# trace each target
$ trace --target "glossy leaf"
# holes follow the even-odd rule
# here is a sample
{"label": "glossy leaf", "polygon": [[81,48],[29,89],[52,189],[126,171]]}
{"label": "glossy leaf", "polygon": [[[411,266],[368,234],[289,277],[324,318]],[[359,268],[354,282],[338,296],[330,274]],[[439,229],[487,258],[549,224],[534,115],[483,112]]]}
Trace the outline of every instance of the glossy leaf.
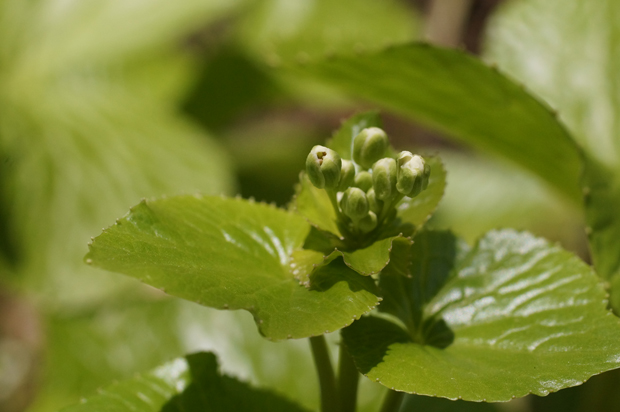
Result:
{"label": "glossy leaf", "polygon": [[303,411],[303,409],[287,399],[268,391],[254,388],[233,378],[219,374],[217,361],[213,353],[196,353],[174,361],[151,372],[138,375],[134,379],[112,385],[100,391],[100,394],[86,399],[81,404],[63,409],[64,412],[100,411],[113,412],[130,411],[141,412],[212,411],[252,411],[259,410],[282,411]]}
{"label": "glossy leaf", "polygon": [[[559,7],[560,1],[522,0],[502,8],[489,27],[486,55],[513,76],[549,101],[558,111],[586,153],[584,180],[583,182],[590,249],[597,272],[612,283],[612,305],[620,310],[620,266],[618,242],[620,231],[620,220],[615,212],[620,204],[620,147],[618,136],[620,129],[620,84],[617,80],[617,72],[620,65],[620,48],[615,40],[620,34],[617,22],[620,15],[620,2],[609,0],[597,2],[575,2]],[[571,44],[570,50],[562,46],[566,44]]]}
{"label": "glossy leaf", "polygon": [[292,71],[310,75],[323,81],[335,84],[352,94],[383,105],[474,146],[503,155],[540,176],[573,200],[580,199],[579,183],[580,157],[576,145],[548,108],[500,73],[461,51],[441,49],[422,44],[412,44],[390,48],[379,52],[335,57],[312,64],[292,67]]}
{"label": "glossy leaf", "polygon": [[246,309],[252,313],[262,334],[271,339],[299,338],[322,334],[342,328],[364,313],[370,311],[377,303],[372,280],[361,276],[351,270],[339,259],[318,268],[314,275],[322,280],[309,289],[301,285],[294,275],[294,269],[290,267],[292,253],[301,247],[310,228],[302,217],[270,206],[240,200],[213,197],[183,196],[142,203],[96,239],[86,260],[96,266],[129,275],[176,296],[208,306],[225,309]]}
{"label": "glossy leaf", "polygon": [[[474,401],[505,401],[531,393],[545,395],[563,388],[578,385],[593,375],[620,367],[620,322],[606,307],[605,291],[592,270],[576,257],[558,247],[526,233],[505,230],[489,232],[467,253],[458,253],[458,248],[442,242],[431,242],[433,235],[424,242],[420,239],[420,250],[412,262],[409,280],[401,275],[383,274],[398,277],[400,284],[382,285],[399,304],[386,311],[397,314],[405,324],[408,316],[415,318],[415,307],[423,306],[422,317],[423,333],[415,334],[398,324],[384,318],[370,317],[361,319],[343,331],[345,342],[361,372],[388,387],[412,393]],[[425,293],[418,295],[410,292],[417,283],[423,284]],[[443,279],[441,287],[437,282]]]}

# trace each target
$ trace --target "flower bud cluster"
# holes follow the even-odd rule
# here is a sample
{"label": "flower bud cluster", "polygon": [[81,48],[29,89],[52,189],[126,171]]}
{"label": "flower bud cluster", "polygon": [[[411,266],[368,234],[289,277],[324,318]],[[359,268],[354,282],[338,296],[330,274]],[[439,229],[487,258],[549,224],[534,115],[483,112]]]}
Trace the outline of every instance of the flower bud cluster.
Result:
{"label": "flower bud cluster", "polygon": [[306,172],[312,184],[319,189],[325,189],[330,197],[341,225],[352,233],[368,233],[373,231],[389,217],[395,215],[395,207],[405,197],[415,197],[429,185],[430,167],[421,156],[405,151],[401,152],[395,159],[387,155],[392,152],[387,136],[383,130],[372,126],[363,130],[353,139],[353,160],[341,159],[338,153],[324,146],[315,146],[306,159]]}

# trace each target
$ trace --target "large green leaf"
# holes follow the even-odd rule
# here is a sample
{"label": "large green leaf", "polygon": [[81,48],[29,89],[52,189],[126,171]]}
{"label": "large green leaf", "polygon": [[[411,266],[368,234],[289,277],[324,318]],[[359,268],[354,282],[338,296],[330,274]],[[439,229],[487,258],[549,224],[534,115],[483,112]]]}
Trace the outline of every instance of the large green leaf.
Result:
{"label": "large green leaf", "polygon": [[149,202],[144,201],[95,240],[87,257],[87,262],[108,270],[124,273],[163,290],[170,294],[208,306],[224,309],[246,309],[252,313],[262,333],[269,339],[301,338],[330,332],[344,327],[377,304],[378,299],[372,292],[374,285],[372,279],[360,276],[338,259],[318,268],[313,275],[319,280],[309,289],[301,285],[294,275],[291,258],[292,253],[301,247],[310,228],[302,217],[267,205],[248,202],[240,199],[227,199],[215,197],[181,196]]}
{"label": "large green leaf", "polygon": [[620,98],[620,82],[618,76],[620,65],[620,25],[620,1],[610,0],[565,2],[561,0],[513,0],[500,7],[489,22],[486,39],[485,58],[498,64],[500,68],[521,82],[548,102],[555,108],[581,146],[602,163],[616,167],[620,162]]}
{"label": "large green leaf", "polygon": [[[399,274],[385,273],[385,277],[396,276],[400,282],[382,284],[388,302],[389,296],[398,302],[386,311],[398,315],[399,323],[408,324],[408,318],[417,318],[415,308],[423,305],[422,318],[423,333],[418,334],[387,319],[375,317],[362,318],[343,331],[345,342],[361,372],[388,387],[412,393],[475,401],[505,401],[531,393],[545,395],[563,388],[578,385],[590,377],[603,371],[620,367],[620,322],[606,307],[605,291],[592,270],[575,256],[539,238],[509,230],[489,232],[467,253],[458,252],[456,240],[445,235],[421,234],[418,240],[420,246],[411,262],[410,279]],[[424,286],[422,293],[413,293],[415,284]]]}
{"label": "large green leaf", "polygon": [[[505,70],[547,100],[555,107],[587,154],[583,184],[591,251],[597,272],[612,283],[612,304],[620,311],[620,267],[618,242],[620,231],[620,221],[614,212],[620,206],[620,141],[618,137],[620,130],[620,84],[617,73],[620,66],[620,48],[617,40],[620,36],[620,28],[617,23],[620,16],[620,3],[613,0],[593,2],[581,1],[565,4],[557,0],[522,0],[511,2],[501,9],[489,26],[486,52],[487,58],[495,61]],[[572,44],[569,49],[564,44]]]}
{"label": "large green leaf", "polygon": [[261,389],[254,388],[233,378],[219,374],[217,361],[213,353],[196,353],[171,362],[148,373],[143,373],[128,381],[118,383],[101,390],[99,394],[86,399],[81,404],[63,409],[66,412],[96,411],[117,412],[130,411],[134,412],[217,411],[254,411],[259,410],[282,411],[303,411],[303,409],[292,402],[274,393]]}
{"label": "large green leaf", "polygon": [[501,154],[537,174],[574,200],[580,198],[579,185],[580,158],[577,147],[550,110],[516,84],[492,68],[486,66],[478,60],[460,51],[442,49],[423,44],[410,44],[372,53],[339,56],[307,65],[291,67],[294,72],[311,75],[315,78],[337,85],[352,94],[383,105],[482,149]]}
{"label": "large green leaf", "polygon": [[250,49],[271,63],[276,63],[281,59],[296,58],[303,60],[341,51],[351,51],[355,49],[375,49],[390,44],[413,40],[417,35],[420,27],[416,10],[397,0],[388,0],[378,3],[372,0],[343,0],[336,2],[328,0],[308,0],[292,3],[286,0],[259,0],[242,16],[238,34],[240,41]]}

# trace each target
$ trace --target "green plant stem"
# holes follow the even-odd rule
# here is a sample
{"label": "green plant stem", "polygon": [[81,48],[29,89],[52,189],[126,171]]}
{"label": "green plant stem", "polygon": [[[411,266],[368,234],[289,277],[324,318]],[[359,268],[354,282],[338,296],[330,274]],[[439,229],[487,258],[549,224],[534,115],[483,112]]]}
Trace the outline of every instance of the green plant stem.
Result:
{"label": "green plant stem", "polygon": [[340,402],[340,412],[355,412],[356,406],[359,377],[359,373],[355,365],[344,344],[341,342],[340,349],[339,360],[338,387]]}
{"label": "green plant stem", "polygon": [[402,403],[405,393],[403,392],[399,392],[392,390],[388,390],[388,391],[384,399],[382,407],[380,412],[398,412]]}
{"label": "green plant stem", "polygon": [[337,191],[332,189],[325,189],[326,193],[327,193],[333,208],[338,218],[338,219],[342,219],[342,214],[339,207],[337,197]]}
{"label": "green plant stem", "polygon": [[319,380],[321,399],[321,412],[338,412],[339,402],[335,376],[326,341],[323,335],[309,338],[313,356]]}
{"label": "green plant stem", "polygon": [[384,221],[387,217],[392,208],[396,207],[401,200],[405,197],[404,195],[398,192],[395,196],[394,198],[389,201],[385,201],[380,214],[378,217],[377,221],[378,223],[378,227],[383,224]]}

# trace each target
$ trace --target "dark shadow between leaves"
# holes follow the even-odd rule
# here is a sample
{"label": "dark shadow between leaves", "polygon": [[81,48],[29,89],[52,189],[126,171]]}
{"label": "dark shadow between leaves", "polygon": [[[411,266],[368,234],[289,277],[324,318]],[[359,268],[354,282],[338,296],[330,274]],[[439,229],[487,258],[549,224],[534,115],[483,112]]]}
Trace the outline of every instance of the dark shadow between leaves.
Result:
{"label": "dark shadow between leaves", "polygon": [[342,281],[347,282],[349,289],[353,292],[357,292],[361,290],[365,290],[374,294],[378,294],[378,290],[372,278],[368,276],[363,276],[348,267],[344,262],[343,257],[338,257],[328,264],[317,269],[310,276],[310,290],[323,292],[328,290],[336,284]]}
{"label": "dark shadow between leaves", "polygon": [[342,330],[344,342],[354,359],[357,366],[361,373],[366,374],[382,362],[389,352],[391,344],[408,343],[432,346],[441,349],[448,347],[454,341],[454,335],[443,320],[431,324],[426,343],[417,342],[402,326],[383,318],[369,316],[356,321],[350,326]]}
{"label": "dark shadow between leaves", "polygon": [[379,310],[397,317],[403,322],[412,338],[415,342],[440,348],[445,348],[453,342],[454,334],[443,319],[437,316],[424,319],[424,308],[441,289],[452,275],[456,261],[458,246],[457,238],[451,233],[443,231],[423,231],[415,236],[413,245],[406,249],[399,250],[397,255],[383,271],[380,280],[379,287],[384,298]]}

